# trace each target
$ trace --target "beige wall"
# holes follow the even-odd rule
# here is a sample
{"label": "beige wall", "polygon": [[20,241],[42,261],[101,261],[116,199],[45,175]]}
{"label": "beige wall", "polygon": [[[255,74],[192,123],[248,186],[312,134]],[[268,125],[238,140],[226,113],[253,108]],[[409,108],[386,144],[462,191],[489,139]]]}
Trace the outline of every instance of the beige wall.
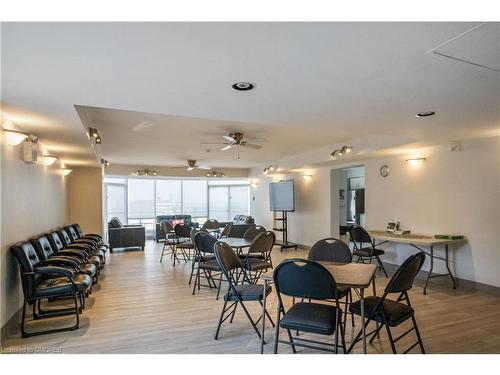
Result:
{"label": "beige wall", "polygon": [[79,223],[85,233],[96,233],[102,235],[103,229],[102,190],[102,169],[99,167],[81,167],[79,168],[74,168],[68,179],[69,184],[68,199],[68,217],[70,223]]}
{"label": "beige wall", "polygon": [[[453,271],[461,278],[500,287],[500,199],[500,137],[466,142],[461,152],[449,152],[446,146],[439,146],[420,151],[419,155],[401,155],[384,158],[371,159],[355,163],[365,165],[365,220],[367,229],[383,229],[388,221],[399,220],[404,229],[409,229],[414,233],[428,234],[443,233],[463,233],[469,241],[453,250]],[[336,185],[331,172],[332,166],[309,171],[314,175],[307,181],[298,174],[283,176],[294,178],[296,182],[296,212],[290,214],[289,233],[290,240],[306,245],[312,245],[316,240],[332,235],[337,236],[336,226],[332,224],[332,218],[339,216],[331,201],[331,186]],[[272,215],[269,211],[268,197],[268,182],[272,179],[263,177],[261,167],[251,172],[253,182],[252,189],[251,214],[256,218],[256,222],[267,227],[272,227]],[[407,246],[399,245],[387,248],[383,261],[398,264],[415,250]],[[413,156],[424,156],[428,158],[423,166],[416,168],[409,166],[404,160]],[[385,163],[392,169],[388,178],[382,178],[379,174],[379,167]],[[440,272],[443,268],[440,261],[434,271]],[[423,269],[428,269],[428,260]]]}
{"label": "beige wall", "polygon": [[3,326],[21,306],[22,295],[17,262],[11,256],[8,251],[10,245],[18,241],[24,240],[32,236],[55,228],[64,225],[66,221],[67,209],[66,205],[67,197],[67,182],[60,172],[59,162],[50,167],[39,164],[26,164],[21,159],[21,146],[10,146],[2,143],[1,150],[1,236],[0,261],[1,265],[0,284],[1,326]]}

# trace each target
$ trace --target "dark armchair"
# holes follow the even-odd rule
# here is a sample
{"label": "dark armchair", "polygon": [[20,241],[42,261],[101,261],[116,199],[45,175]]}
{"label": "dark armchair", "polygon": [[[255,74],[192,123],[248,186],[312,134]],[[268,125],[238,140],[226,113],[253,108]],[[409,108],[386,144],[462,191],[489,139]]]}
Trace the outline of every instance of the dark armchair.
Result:
{"label": "dark armchair", "polygon": [[144,252],[145,240],[145,227],[137,225],[123,225],[118,218],[114,217],[108,224],[108,232],[109,246],[111,253],[116,248],[139,247]]}

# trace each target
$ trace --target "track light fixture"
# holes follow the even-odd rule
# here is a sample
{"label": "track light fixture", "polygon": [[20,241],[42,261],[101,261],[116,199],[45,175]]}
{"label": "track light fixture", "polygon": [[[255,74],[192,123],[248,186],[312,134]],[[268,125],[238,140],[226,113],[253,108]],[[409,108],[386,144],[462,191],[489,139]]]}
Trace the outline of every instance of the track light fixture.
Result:
{"label": "track light fixture", "polygon": [[206,173],[206,177],[223,177],[226,175],[222,172],[218,172],[214,170],[213,170],[211,171],[210,171]]}
{"label": "track light fixture", "polygon": [[105,160],[106,159],[101,159],[101,164],[105,166],[105,167],[109,167],[110,165],[109,161]]}
{"label": "track light fixture", "polygon": [[10,130],[4,129],[4,133],[6,137],[6,140],[9,145],[14,146],[18,145],[22,142],[27,138],[29,137],[29,134],[23,132],[12,130]]}
{"label": "track light fixture", "polygon": [[277,169],[277,167],[272,165],[268,165],[270,166],[265,167],[263,172],[264,172],[265,175],[269,175],[268,174],[276,171]]}
{"label": "track light fixture", "polygon": [[147,169],[138,170],[134,173],[138,176],[156,176],[158,175],[157,171],[154,170],[150,170],[146,168]]}
{"label": "track light fixture", "polygon": [[97,144],[102,144],[102,139],[99,134],[96,128],[89,128],[89,135],[92,140]]}
{"label": "track light fixture", "polygon": [[332,160],[336,160],[337,158],[349,153],[352,151],[352,148],[353,147],[344,145],[342,148],[335,150],[331,153],[331,156]]}
{"label": "track light fixture", "polygon": [[53,155],[43,155],[44,163],[46,166],[50,166],[54,164],[59,158],[57,156]]}

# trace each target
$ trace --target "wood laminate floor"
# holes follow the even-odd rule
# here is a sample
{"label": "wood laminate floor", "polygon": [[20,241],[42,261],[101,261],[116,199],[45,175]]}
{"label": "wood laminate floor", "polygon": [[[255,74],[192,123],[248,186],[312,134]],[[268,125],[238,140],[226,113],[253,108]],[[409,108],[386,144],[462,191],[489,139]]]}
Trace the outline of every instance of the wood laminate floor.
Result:
{"label": "wood laminate floor", "polygon": [[[64,353],[259,353],[260,341],[239,307],[232,325],[226,322],[222,327],[219,339],[214,341],[214,334],[223,302],[215,300],[216,291],[205,289],[195,295],[191,295],[192,287],[188,285],[190,265],[182,263],[174,268],[169,257],[164,258],[163,263],[159,263],[161,245],[149,240],[144,253],[138,251],[116,252],[110,256],[99,283],[88,300],[87,307],[81,318],[81,329],[74,331],[26,338],[10,337],[4,344],[4,348],[15,351],[21,348],[60,347]],[[427,295],[423,296],[421,283],[417,282],[410,295],[427,353],[500,353],[500,297],[461,288],[454,290],[448,287],[431,284]],[[391,353],[386,334],[382,334],[368,349],[369,353]],[[285,257],[307,257],[306,250],[288,250],[281,253],[276,247],[273,257],[276,265]],[[66,322],[66,317],[29,323],[28,328],[52,327]],[[414,336],[410,334],[396,344],[401,351],[414,342]],[[274,332],[269,323],[266,336],[270,342],[265,348],[265,353],[271,353]],[[268,308],[274,320],[276,304],[275,294],[268,297]],[[259,303],[249,303],[246,304],[256,319],[261,311]],[[378,276],[377,281],[377,294],[381,293],[388,279]],[[348,323],[346,342],[351,342],[353,331]],[[396,334],[405,330],[409,327],[406,323],[395,329]],[[280,353],[289,353],[291,348],[280,344]],[[358,344],[354,352],[360,352],[362,347]],[[299,349],[299,352],[314,352],[308,349]],[[357,329],[361,326],[357,319]],[[412,352],[419,353],[415,347]]]}

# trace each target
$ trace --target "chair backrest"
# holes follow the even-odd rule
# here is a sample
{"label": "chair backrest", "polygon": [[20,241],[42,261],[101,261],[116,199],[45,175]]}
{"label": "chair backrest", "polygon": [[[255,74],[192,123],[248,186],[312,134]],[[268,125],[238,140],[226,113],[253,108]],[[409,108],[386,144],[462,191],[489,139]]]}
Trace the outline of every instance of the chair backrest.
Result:
{"label": "chair backrest", "polygon": [[76,241],[79,238],[76,232],[72,226],[67,226],[62,229],[67,232],[72,241]]}
{"label": "chair backrest", "polygon": [[208,229],[218,229],[220,228],[220,224],[217,220],[213,219],[209,219],[203,224],[203,228]]}
{"label": "chair backrest", "polygon": [[54,232],[47,233],[46,236],[53,249],[56,253],[64,249],[64,245],[57,231],[52,231]]}
{"label": "chair backrest", "polygon": [[221,237],[228,237],[231,231],[233,225],[231,222],[226,225],[221,233]]}
{"label": "chair backrest", "polygon": [[372,241],[371,237],[367,231],[362,227],[356,224],[349,227],[349,232],[351,240],[355,242],[362,243],[372,243]]}
{"label": "chair backrest", "polygon": [[73,242],[70,238],[67,232],[63,230],[57,230],[57,234],[58,234],[60,239],[64,246],[65,248]]}
{"label": "chair backrest", "polygon": [[35,237],[29,240],[36,252],[40,260],[45,260],[54,255],[54,251],[53,248],[45,235]]}
{"label": "chair backrest", "polygon": [[208,233],[206,232],[200,231],[194,235],[194,245],[197,250],[202,253],[213,253],[214,251],[214,246],[217,241],[215,237]]}
{"label": "chair backrest", "polygon": [[161,231],[167,236],[168,234],[174,230],[171,223],[168,221],[164,220],[160,222]]}
{"label": "chair backrest", "polygon": [[273,273],[273,278],[278,295],[281,301],[280,294],[298,298],[308,298],[318,300],[336,299],[338,303],[338,295],[336,283],[330,272],[323,266],[316,262],[303,259],[287,259],[280,263],[275,269]]}
{"label": "chair backrest", "polygon": [[317,261],[326,261],[342,263],[351,263],[352,259],[352,255],[348,246],[342,241],[338,239],[332,238],[327,238],[318,241],[313,245],[309,251],[308,256],[308,260]]}
{"label": "chair backrest", "polygon": [[275,243],[276,238],[274,232],[270,231],[266,231],[259,234],[254,238],[252,243],[249,248],[248,253],[266,253],[266,254],[270,253]]}
{"label": "chair backrest", "polygon": [[264,227],[257,225],[251,227],[244,233],[243,237],[244,239],[253,240],[260,234],[266,232],[266,230]]}
{"label": "chair backrest", "polygon": [[17,243],[10,248],[10,252],[14,255],[20,267],[22,284],[25,296],[29,297],[32,295],[35,288],[41,278],[41,275],[34,274],[34,269],[39,262],[39,259],[37,254],[31,243],[27,241]]}
{"label": "chair backrest", "polygon": [[84,234],[81,229],[81,228],[78,223],[73,224],[72,226],[77,234],[79,239],[81,237],[84,235]]}
{"label": "chair backrest", "polygon": [[194,240],[196,233],[203,232],[208,233],[206,229],[202,228],[191,228],[190,233],[190,238],[191,242],[193,245],[196,250],[195,238]]}
{"label": "chair backrest", "polygon": [[242,265],[240,260],[233,248],[226,243],[220,241],[215,243],[214,247],[214,251],[216,259],[221,269],[225,275],[227,279],[231,279],[231,271],[238,269],[242,269]]}
{"label": "chair backrest", "polygon": [[176,236],[180,238],[190,238],[191,227],[187,224],[183,223],[179,223],[175,225],[174,230]]}
{"label": "chair backrest", "polygon": [[385,293],[396,293],[405,292],[412,288],[413,283],[416,276],[420,270],[424,262],[425,258],[425,253],[420,252],[407,258],[403,263],[396,271],[389,281],[385,289]]}

